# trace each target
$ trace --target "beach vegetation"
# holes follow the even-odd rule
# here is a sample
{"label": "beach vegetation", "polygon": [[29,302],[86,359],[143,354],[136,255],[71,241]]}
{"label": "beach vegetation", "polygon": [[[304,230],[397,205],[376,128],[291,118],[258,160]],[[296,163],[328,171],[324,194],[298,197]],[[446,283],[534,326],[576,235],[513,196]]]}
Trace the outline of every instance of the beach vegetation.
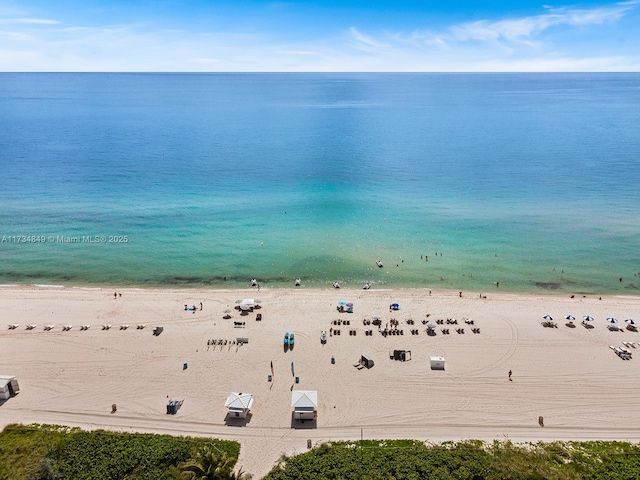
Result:
{"label": "beach vegetation", "polygon": [[35,425],[8,425],[0,434],[0,480],[84,480],[95,479],[114,480],[118,479],[137,480],[178,480],[184,478],[182,467],[206,448],[212,449],[224,456],[230,480],[239,451],[239,444],[235,442],[204,438],[180,437],[165,435],[113,432],[99,430],[90,432],[75,428],[33,424]]}
{"label": "beach vegetation", "polygon": [[387,440],[379,441],[345,442],[325,443],[301,455],[282,458],[263,480],[283,480],[340,478],[346,480],[405,480],[434,479],[451,480],[578,480],[623,479],[628,480],[640,478],[640,445],[623,442],[545,442],[517,444],[509,441],[495,441],[490,443],[474,440],[436,444],[427,444],[416,441],[406,441]]}

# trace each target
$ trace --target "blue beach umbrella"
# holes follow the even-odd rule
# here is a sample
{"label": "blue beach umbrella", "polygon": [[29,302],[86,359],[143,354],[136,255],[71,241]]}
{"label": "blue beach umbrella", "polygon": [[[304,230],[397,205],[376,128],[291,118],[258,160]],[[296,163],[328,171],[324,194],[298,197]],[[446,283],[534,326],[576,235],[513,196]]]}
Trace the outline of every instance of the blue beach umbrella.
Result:
{"label": "blue beach umbrella", "polygon": [[617,319],[610,317],[606,319],[607,321],[607,322],[611,323],[611,324],[619,322],[617,320]]}
{"label": "blue beach umbrella", "polygon": [[345,301],[340,301],[338,304],[343,306],[347,304],[346,303]]}
{"label": "blue beach umbrella", "polygon": [[632,319],[626,319],[625,322],[626,323],[630,325],[635,325],[636,322]]}
{"label": "blue beach umbrella", "polygon": [[550,321],[554,319],[549,315],[544,315],[543,317],[544,319]]}
{"label": "blue beach umbrella", "polygon": [[565,318],[570,321],[574,321],[575,319],[575,317],[571,315],[567,315]]}
{"label": "blue beach umbrella", "polygon": [[399,304],[397,303],[393,303],[391,306],[395,308],[398,308],[399,306]]}
{"label": "blue beach umbrella", "polygon": [[588,321],[593,321],[594,319],[593,317],[586,315],[588,316],[583,316],[583,318],[584,320],[590,322]]}

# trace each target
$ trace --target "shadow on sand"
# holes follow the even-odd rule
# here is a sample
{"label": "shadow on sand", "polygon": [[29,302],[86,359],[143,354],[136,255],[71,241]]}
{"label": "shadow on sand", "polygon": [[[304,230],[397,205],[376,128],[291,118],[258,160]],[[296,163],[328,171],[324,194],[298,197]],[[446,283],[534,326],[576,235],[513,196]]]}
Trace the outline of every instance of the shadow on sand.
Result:
{"label": "shadow on sand", "polygon": [[250,411],[245,418],[235,417],[232,413],[228,412],[226,416],[224,421],[226,426],[241,427],[245,427],[250,422],[252,417],[252,413]]}

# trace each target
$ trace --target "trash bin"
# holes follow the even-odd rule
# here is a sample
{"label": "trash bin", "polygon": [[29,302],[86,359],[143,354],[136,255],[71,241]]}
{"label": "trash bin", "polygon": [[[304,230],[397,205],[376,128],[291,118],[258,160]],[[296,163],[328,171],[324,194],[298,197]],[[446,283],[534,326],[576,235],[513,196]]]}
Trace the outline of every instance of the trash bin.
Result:
{"label": "trash bin", "polygon": [[539,416],[538,419],[538,421],[540,426],[544,426],[544,423],[543,416]]}
{"label": "trash bin", "polygon": [[331,360],[331,364],[335,364],[335,359],[332,355]]}
{"label": "trash bin", "polygon": [[186,370],[188,368],[188,364],[186,363],[184,363],[183,366],[183,370]]}
{"label": "trash bin", "polygon": [[295,378],[295,382],[296,384],[299,383],[299,378],[297,375]]}
{"label": "trash bin", "polygon": [[268,382],[272,382],[272,376],[270,373],[268,376]]}

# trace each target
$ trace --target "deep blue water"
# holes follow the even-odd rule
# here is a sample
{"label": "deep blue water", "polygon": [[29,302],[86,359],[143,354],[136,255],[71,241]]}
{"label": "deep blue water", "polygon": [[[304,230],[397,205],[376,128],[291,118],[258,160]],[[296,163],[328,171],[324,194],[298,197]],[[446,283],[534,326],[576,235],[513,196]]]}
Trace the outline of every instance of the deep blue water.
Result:
{"label": "deep blue water", "polygon": [[[489,290],[498,280],[501,290],[640,294],[640,74],[15,74],[0,74],[0,284],[13,283],[245,286],[253,276],[269,287],[291,286],[297,276],[308,286],[321,287],[337,280],[344,286],[377,285]],[[108,243],[88,243],[83,236],[106,237]],[[109,236],[127,237],[127,242],[109,243]],[[382,270],[374,266],[376,258],[385,262]]]}

